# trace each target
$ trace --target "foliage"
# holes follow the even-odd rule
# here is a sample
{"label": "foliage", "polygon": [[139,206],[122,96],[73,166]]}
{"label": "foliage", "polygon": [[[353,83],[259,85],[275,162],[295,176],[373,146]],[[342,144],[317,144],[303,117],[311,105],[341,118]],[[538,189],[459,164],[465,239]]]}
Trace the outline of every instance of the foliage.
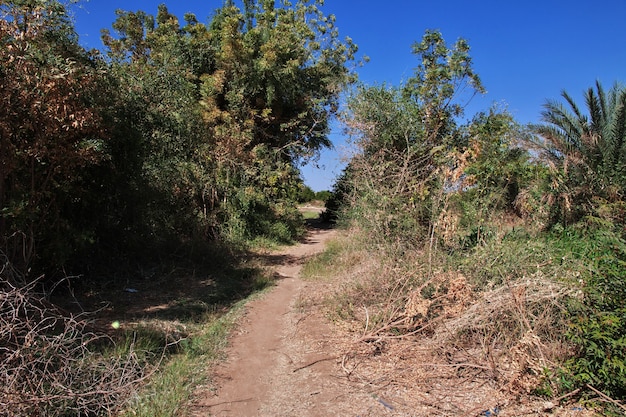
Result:
{"label": "foliage", "polygon": [[[320,11],[321,1],[278,2],[271,0],[245,1],[242,9],[228,0],[205,25],[188,13],[182,23],[161,4],[154,16],[144,11],[118,11],[111,31],[103,30],[104,52],[83,50],[64,5],[57,0],[0,1],[0,256],[0,278],[14,289],[32,282],[44,288],[68,273],[87,273],[84,287],[111,286],[122,266],[178,256],[189,248],[190,254],[210,238],[239,243],[260,238],[289,243],[304,232],[303,219],[296,207],[297,194],[303,187],[299,167],[329,145],[329,121],[336,115],[342,90],[356,79],[351,67],[357,48],[349,38],[340,40],[334,17]],[[118,368],[99,361],[89,349],[90,336],[71,338],[66,358],[57,359],[52,348],[45,353],[47,337],[65,346],[64,320],[51,321],[41,316],[41,343],[21,350],[12,357],[28,363],[28,354],[38,371],[59,371],[35,381],[25,378],[10,394],[37,407],[39,399],[22,397],[32,388],[54,397],[45,413],[53,415],[60,409],[91,413],[74,403],[87,400],[91,384],[85,394],[62,378],[74,378],[73,370],[103,381],[117,376]],[[6,304],[7,316],[19,321],[26,310]],[[22,378],[22,373],[9,369],[4,376]],[[102,391],[103,401],[116,396]],[[17,321],[5,325],[12,332]],[[103,275],[91,275],[97,268]],[[71,371],[63,369],[65,359]]]}
{"label": "foliage", "polygon": [[615,398],[623,400],[626,396],[626,302],[624,267],[626,263],[626,241],[605,225],[600,227],[593,221],[588,224],[587,229],[565,229],[559,242],[586,262],[588,271],[582,278],[584,285],[584,298],[582,303],[571,306],[571,326],[568,332],[569,337],[576,347],[576,354],[566,364],[567,382],[575,387],[589,384]]}
{"label": "foliage", "polygon": [[[115,38],[105,31],[104,38],[110,60],[130,86],[121,91],[139,91],[138,100],[147,100],[148,106],[131,105],[131,109],[147,108],[149,115],[131,114],[138,122],[139,142],[148,144],[143,179],[149,187],[166,196],[174,190],[189,201],[193,211],[188,218],[201,218],[210,231],[223,232],[226,239],[243,240],[259,235],[272,235],[283,241],[297,236],[294,202],[301,183],[296,165],[302,160],[314,157],[321,148],[328,146],[328,122],[336,111],[340,90],[354,78],[346,64],[353,59],[356,47],[350,40],[340,41],[333,17],[323,15],[315,3],[299,2],[292,6],[276,7],[273,1],[245,2],[243,11],[229,1],[217,11],[209,25],[200,24],[191,13],[185,17],[187,25],[181,28],[177,19],[162,5],[156,19],[142,12],[121,12],[113,27],[119,33]],[[170,120],[164,114],[178,115],[178,119]]]}
{"label": "foliage", "polygon": [[118,217],[112,224],[132,233],[133,239],[149,238],[155,244],[175,238],[209,237],[215,227],[215,214],[211,213],[215,166],[210,157],[211,148],[204,133],[206,129],[198,103],[199,98],[197,77],[190,71],[190,63],[186,60],[191,52],[190,40],[183,35],[176,17],[169,14],[165,6],[161,6],[156,18],[141,12],[121,12],[113,26],[118,31],[119,39],[113,39],[105,30],[103,39],[109,50],[110,68],[118,92],[110,116],[114,122],[112,133],[113,172],[106,177],[112,181],[107,185],[120,191],[111,193],[110,210],[114,207]]}
{"label": "foliage", "polygon": [[315,200],[316,196],[316,193],[308,186],[304,185],[298,190],[297,201],[300,203],[304,203],[309,202]]}
{"label": "foliage", "polygon": [[331,196],[331,191],[327,190],[323,190],[315,193],[315,199],[320,201],[327,202]]}
{"label": "foliage", "polygon": [[0,87],[0,233],[0,246],[17,266],[26,271],[37,259],[42,259],[39,269],[53,263],[64,264],[75,248],[88,243],[93,237],[93,230],[83,228],[79,220],[70,217],[72,208],[78,206],[86,194],[81,185],[83,169],[100,163],[107,158],[105,128],[99,112],[102,104],[99,94],[101,83],[100,65],[78,46],[76,36],[63,6],[54,1],[36,2],[9,2],[0,3],[0,55],[2,83]]}
{"label": "foliage", "polygon": [[[509,114],[495,109],[476,115],[465,127],[457,125],[464,106],[456,101],[463,82],[481,92],[478,76],[473,73],[465,42],[446,49],[440,34],[427,31],[421,44],[413,46],[422,63],[404,87],[361,86],[350,96],[344,122],[358,149],[335,186],[328,213],[365,234],[365,250],[379,256],[373,264],[364,266],[349,293],[337,297],[336,308],[341,319],[358,320],[354,304],[366,306],[366,329],[376,341],[385,335],[394,338],[422,331],[402,315],[412,307],[421,314],[419,323],[437,333],[436,320],[452,319],[440,329],[459,329],[453,343],[461,343],[463,351],[474,349],[467,344],[505,348],[500,357],[518,354],[519,371],[510,381],[532,390],[555,375],[560,379],[542,387],[552,393],[590,386],[620,400],[624,398],[625,375],[624,338],[624,270],[626,255],[624,239],[624,111],[624,89],[616,87],[606,94],[599,83],[585,95],[590,116],[583,115],[568,94],[562,94],[573,111],[549,101],[543,114],[545,126],[520,127]],[[501,306],[502,321],[517,317],[501,328],[492,326],[495,305]],[[471,290],[477,292],[475,300],[454,298]],[[492,350],[481,352],[492,365],[497,362]],[[546,211],[553,214],[548,220],[553,232],[543,230]],[[448,298],[456,301],[457,310],[443,306]],[[426,241],[429,251],[419,250]],[[441,240],[445,252],[436,247]],[[455,295],[450,288],[462,291]]]}
{"label": "foliage", "polygon": [[533,173],[529,161],[529,156],[521,146],[522,141],[526,135],[522,127],[517,125],[510,114],[492,109],[487,113],[481,113],[477,114],[467,128],[468,142],[467,154],[468,162],[465,174],[464,186],[473,188],[476,194],[474,198],[484,204],[486,210],[501,210],[512,211],[516,208],[514,204],[519,192],[528,185]]}
{"label": "foliage", "polygon": [[316,2],[303,1],[279,6],[273,1],[245,2],[243,11],[230,2],[218,9],[209,24],[200,24],[192,13],[185,16],[184,25],[161,4],[155,16],[142,11],[120,11],[111,29],[102,31],[107,54],[82,49],[63,5],[57,1],[9,1],[1,3],[2,76],[0,122],[0,218],[1,246],[14,265],[25,271],[39,261],[38,272],[87,267],[85,260],[103,256],[148,253],[190,240],[221,237],[247,240],[263,234],[283,241],[295,238],[301,231],[295,205],[301,182],[298,166],[328,145],[328,123],[337,111],[340,91],[355,79],[349,66],[357,49],[350,39],[340,40],[333,16],[323,15]]}
{"label": "foliage", "polygon": [[585,103],[588,114],[584,114],[574,100],[567,92],[563,91],[562,96],[568,108],[564,104],[551,100],[546,102],[542,116],[544,124],[535,126],[534,130],[540,136],[531,142],[540,152],[542,159],[551,169],[549,188],[552,206],[554,207],[552,223],[570,224],[579,220],[588,214],[592,214],[600,201],[611,203],[622,200],[626,189],[626,178],[624,174],[626,166],[626,90],[617,84],[606,93],[600,83],[596,82],[595,90],[590,87],[585,93]]}
{"label": "foliage", "polygon": [[503,216],[511,218],[527,215],[528,205],[523,193],[542,175],[539,165],[532,163],[528,151],[521,146],[528,132],[517,124],[509,113],[493,108],[487,113],[478,113],[464,129],[467,146],[457,159],[457,168],[464,172],[450,194],[448,207],[441,217],[442,229],[440,234],[447,245],[453,247],[459,244],[466,247],[471,247],[479,243],[490,233],[489,229]]}
{"label": "foliage", "polygon": [[432,232],[438,216],[445,204],[445,191],[457,181],[461,172],[454,167],[457,153],[466,145],[456,120],[463,114],[464,100],[463,91],[467,89],[471,95],[485,91],[472,68],[468,45],[462,38],[449,49],[439,32],[427,31],[421,42],[414,44],[413,49],[420,62],[413,75],[403,87],[360,86],[348,100],[348,112],[344,117],[348,132],[358,146],[358,154],[351,160],[344,177],[340,179],[342,195],[330,201],[331,212],[339,199],[347,202],[349,216],[383,240],[397,238],[402,241],[418,241]]}

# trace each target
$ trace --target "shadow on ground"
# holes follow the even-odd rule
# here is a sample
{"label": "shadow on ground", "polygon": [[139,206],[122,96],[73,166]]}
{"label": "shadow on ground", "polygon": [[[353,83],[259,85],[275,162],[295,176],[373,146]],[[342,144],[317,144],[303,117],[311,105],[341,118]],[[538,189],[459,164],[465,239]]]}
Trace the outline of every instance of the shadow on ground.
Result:
{"label": "shadow on ground", "polygon": [[[200,250],[196,248],[180,250],[179,255],[157,260],[143,260],[133,265],[128,262],[124,265],[114,265],[107,269],[107,274],[101,273],[94,276],[70,280],[69,288],[57,292],[54,302],[72,313],[95,312],[88,315],[98,327],[111,333],[111,323],[117,321],[129,325],[148,320],[159,320],[176,321],[184,324],[201,321],[208,314],[225,311],[236,302],[273,284],[281,276],[268,272],[267,266],[289,265],[301,262],[300,258],[286,254],[272,253],[252,253],[234,252],[223,247],[207,246]],[[307,219],[308,234],[301,240],[302,245],[316,243],[315,230],[331,229],[332,225],[317,219]]]}

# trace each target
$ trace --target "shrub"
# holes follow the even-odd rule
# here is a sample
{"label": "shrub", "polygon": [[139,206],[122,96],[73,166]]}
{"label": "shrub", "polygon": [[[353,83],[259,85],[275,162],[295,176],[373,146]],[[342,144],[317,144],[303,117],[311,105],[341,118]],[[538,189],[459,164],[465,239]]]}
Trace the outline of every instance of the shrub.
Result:
{"label": "shrub", "polygon": [[565,368],[571,379],[569,382],[577,386],[589,384],[615,398],[623,400],[626,396],[626,241],[614,232],[603,227],[596,230],[588,230],[582,235],[580,231],[567,229],[564,242],[570,245],[575,252],[588,263],[588,272],[583,278],[584,297],[582,302],[571,306],[571,326],[567,335],[577,348],[576,355],[568,361]]}

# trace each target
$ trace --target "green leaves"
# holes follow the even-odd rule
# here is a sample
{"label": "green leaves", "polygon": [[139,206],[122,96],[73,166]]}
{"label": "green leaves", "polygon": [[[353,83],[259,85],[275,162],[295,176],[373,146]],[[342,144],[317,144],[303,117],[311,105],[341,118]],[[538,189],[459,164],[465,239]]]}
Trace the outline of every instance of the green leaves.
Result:
{"label": "green leaves", "polygon": [[[347,130],[358,146],[359,152],[351,161],[349,167],[350,176],[344,177],[351,195],[343,192],[342,199],[352,205],[350,211],[359,225],[372,231],[377,239],[386,240],[396,238],[401,241],[415,241],[432,231],[448,196],[448,190],[456,187],[462,168],[456,169],[457,156],[465,149],[466,141],[457,123],[465,105],[463,91],[469,91],[470,95],[484,91],[478,77],[472,70],[468,43],[461,39],[451,47],[447,46],[441,34],[435,31],[427,31],[421,41],[412,46],[419,63],[413,75],[405,85],[399,87],[379,86],[360,86],[348,100],[348,110],[344,117]],[[370,213],[363,219],[365,212]]]}
{"label": "green leaves", "polygon": [[587,114],[583,113],[572,97],[565,90],[562,94],[565,104],[552,100],[547,101],[542,112],[542,118],[545,124],[534,127],[535,133],[539,135],[532,143],[546,162],[552,169],[552,192],[560,207],[555,220],[567,223],[575,222],[585,215],[593,213],[595,205],[592,201],[599,198],[611,203],[621,199],[626,191],[626,89],[616,85],[607,94],[598,81],[595,89],[589,88],[584,95]]}
{"label": "green leaves", "polygon": [[[412,49],[414,54],[421,58],[420,63],[404,89],[404,94],[412,98],[422,109],[422,122],[426,127],[429,138],[433,138],[449,133],[447,124],[452,122],[453,118],[462,115],[464,107],[475,94],[485,92],[479,77],[472,69],[468,42],[460,38],[451,48],[447,47],[441,33],[436,31],[426,31],[421,42],[413,44]],[[467,91],[467,96],[461,96]]]}
{"label": "green leaves", "polygon": [[[118,12],[118,20],[112,25],[118,36],[104,35],[112,70],[120,85],[120,101],[128,126],[135,126],[132,136],[124,129],[116,143],[121,149],[123,140],[136,141],[140,150],[140,172],[126,175],[136,179],[139,189],[150,189],[175,208],[178,202],[193,201],[192,209],[202,219],[210,219],[216,229],[240,231],[239,235],[249,237],[266,229],[257,227],[259,216],[275,220],[276,207],[288,200],[294,187],[301,182],[296,166],[303,160],[315,157],[321,149],[330,145],[328,138],[329,122],[337,110],[340,90],[352,80],[347,65],[354,57],[356,46],[350,41],[339,41],[333,18],[322,13],[315,2],[301,1],[291,5],[270,0],[256,1],[250,0],[240,8],[228,1],[217,11],[208,25],[200,24],[193,14],[185,16],[185,27],[163,6],[159,7],[156,18],[144,12]],[[280,173],[273,176],[258,168],[259,164]],[[168,214],[164,208],[159,216],[174,218],[175,210]],[[148,193],[136,202],[156,197]],[[241,190],[260,190],[261,196]],[[151,203],[152,209],[168,205]],[[234,229],[221,223],[235,222]]]}

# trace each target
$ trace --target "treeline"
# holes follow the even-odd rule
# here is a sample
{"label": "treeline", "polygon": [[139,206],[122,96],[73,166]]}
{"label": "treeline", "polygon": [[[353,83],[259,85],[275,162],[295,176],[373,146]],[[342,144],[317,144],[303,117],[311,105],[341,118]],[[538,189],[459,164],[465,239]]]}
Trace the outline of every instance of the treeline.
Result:
{"label": "treeline", "polygon": [[[519,374],[533,379],[527,394],[554,396],[586,393],[596,397],[598,389],[618,400],[626,399],[626,239],[626,89],[619,84],[606,91],[599,82],[584,93],[584,108],[565,92],[562,101],[547,100],[540,125],[522,126],[504,109],[495,107],[463,121],[465,106],[474,95],[485,91],[473,68],[468,44],[462,39],[449,47],[439,32],[429,31],[412,47],[418,64],[413,76],[400,86],[358,86],[349,98],[343,119],[357,151],[336,184],[327,206],[338,222],[359,229],[359,239],[382,265],[370,272],[372,292],[361,284],[357,302],[380,314],[369,317],[370,323],[382,321],[380,338],[388,331],[397,339],[403,331],[410,335],[420,332],[420,325],[437,334],[437,324],[446,319],[446,299],[454,299],[451,288],[466,280],[477,301],[521,288],[526,291],[515,307],[502,307],[484,322],[476,322],[481,306],[474,306],[465,322],[442,352],[460,345],[466,350],[485,346],[502,349],[503,363],[524,363],[508,356],[520,348],[522,337],[534,337],[538,345],[523,352],[542,366],[521,369]],[[552,299],[541,298],[542,288],[564,288],[570,296],[554,295]],[[423,312],[412,317],[397,316],[418,300]],[[484,352],[486,368],[494,366],[494,352]],[[414,323],[404,329],[396,323]]]}
{"label": "treeline", "polygon": [[111,30],[102,30],[103,51],[83,49],[64,4],[58,1],[1,1],[0,7],[0,257],[19,276],[31,276],[82,267],[87,263],[110,256],[129,257],[195,240],[220,239],[240,241],[262,236],[285,242],[301,234],[301,220],[294,204],[304,190],[298,166],[330,145],[327,135],[330,120],[337,111],[340,92],[356,78],[350,67],[357,49],[350,39],[340,40],[333,16],[323,15],[315,2],[299,1],[291,6],[277,6],[274,0],[244,1],[241,8],[227,0],[205,24],[189,13],[181,21],[162,4],[153,16],[145,11],[119,11]]}

